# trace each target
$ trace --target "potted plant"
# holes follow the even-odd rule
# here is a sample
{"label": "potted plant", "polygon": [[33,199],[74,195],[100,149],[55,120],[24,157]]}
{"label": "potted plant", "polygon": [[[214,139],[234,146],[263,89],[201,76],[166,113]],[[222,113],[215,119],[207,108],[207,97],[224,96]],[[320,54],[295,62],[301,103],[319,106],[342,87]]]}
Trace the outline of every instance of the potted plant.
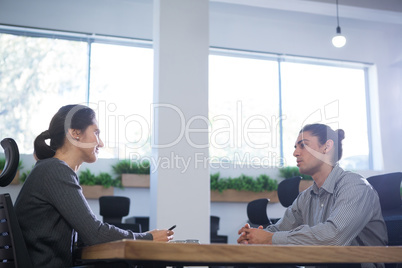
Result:
{"label": "potted plant", "polygon": [[19,178],[19,181],[23,183],[25,182],[27,178],[31,171],[32,170],[28,170],[24,172],[23,172]]}
{"label": "potted plant", "polygon": [[[18,168],[16,174],[14,178],[10,184],[19,184],[19,173],[20,173],[19,171],[23,168],[22,163],[22,161],[19,161]],[[4,158],[0,158],[0,175],[2,171],[3,170],[6,163],[6,159]]]}
{"label": "potted plant", "polygon": [[129,187],[150,188],[150,165],[149,161],[139,161],[135,162],[128,160],[122,160],[112,166],[114,173],[118,176],[117,179],[121,180],[124,187]]}
{"label": "potted plant", "polygon": [[113,179],[109,173],[102,172],[97,175],[93,174],[89,169],[85,169],[87,170],[81,172],[79,176],[80,185],[81,185],[84,196],[88,199],[97,199],[101,196],[109,196],[114,194],[114,187],[123,188],[121,181],[117,179]]}
{"label": "potted plant", "polygon": [[277,192],[276,192],[278,184],[277,181],[272,179],[268,176],[264,174],[261,175],[256,178],[242,174],[241,176],[234,178],[220,178],[220,173],[215,173],[210,176],[211,181],[210,185],[211,189],[211,202],[249,202],[256,199],[263,198],[269,198],[271,202],[278,202]]}
{"label": "potted plant", "polygon": [[300,172],[298,167],[292,166],[287,166],[289,167],[284,167],[279,169],[280,176],[285,179],[288,179],[297,176],[301,176],[302,178],[302,180],[300,182],[299,191],[303,191],[312,185],[313,183],[314,182],[312,177],[308,175],[302,174]]}

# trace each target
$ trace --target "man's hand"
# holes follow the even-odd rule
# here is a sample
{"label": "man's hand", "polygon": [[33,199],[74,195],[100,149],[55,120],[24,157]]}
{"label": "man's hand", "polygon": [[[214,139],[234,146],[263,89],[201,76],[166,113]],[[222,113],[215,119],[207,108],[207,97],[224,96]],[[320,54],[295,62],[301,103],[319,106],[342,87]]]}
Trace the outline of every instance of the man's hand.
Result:
{"label": "man's hand", "polygon": [[260,226],[257,228],[251,228],[249,224],[247,224],[239,230],[238,233],[240,236],[237,241],[240,244],[272,244],[272,239],[273,233],[264,230],[262,226]]}

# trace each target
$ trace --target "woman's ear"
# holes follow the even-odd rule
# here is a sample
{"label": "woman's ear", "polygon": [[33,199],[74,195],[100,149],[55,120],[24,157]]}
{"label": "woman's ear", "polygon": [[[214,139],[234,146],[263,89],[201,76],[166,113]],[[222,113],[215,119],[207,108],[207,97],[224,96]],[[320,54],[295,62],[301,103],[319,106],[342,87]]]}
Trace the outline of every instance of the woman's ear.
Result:
{"label": "woman's ear", "polygon": [[77,140],[79,140],[81,132],[80,130],[76,129],[70,129],[69,128],[68,133],[72,139]]}

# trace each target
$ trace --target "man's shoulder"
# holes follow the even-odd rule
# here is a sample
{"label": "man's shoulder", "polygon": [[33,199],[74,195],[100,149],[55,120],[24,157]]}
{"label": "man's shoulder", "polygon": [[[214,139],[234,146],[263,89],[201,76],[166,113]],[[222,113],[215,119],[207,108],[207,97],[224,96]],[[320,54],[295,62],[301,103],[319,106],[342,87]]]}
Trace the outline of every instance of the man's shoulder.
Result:
{"label": "man's shoulder", "polygon": [[338,189],[342,189],[343,190],[348,189],[353,190],[351,189],[360,188],[361,190],[366,187],[368,191],[369,190],[368,183],[366,179],[360,174],[355,172],[350,171],[346,171],[342,169],[342,171],[336,179],[335,186],[335,190]]}
{"label": "man's shoulder", "polygon": [[335,177],[334,175],[336,182],[341,181],[346,183],[351,182],[359,183],[363,179],[364,181],[364,177],[358,173],[351,171],[345,170],[338,166],[336,166],[334,171],[336,172]]}
{"label": "man's shoulder", "polygon": [[352,180],[352,181],[354,180],[359,181],[363,179],[364,179],[364,177],[358,173],[353,172],[351,171],[347,171],[343,170],[342,174],[341,172],[341,177],[343,178],[347,178],[348,180]]}

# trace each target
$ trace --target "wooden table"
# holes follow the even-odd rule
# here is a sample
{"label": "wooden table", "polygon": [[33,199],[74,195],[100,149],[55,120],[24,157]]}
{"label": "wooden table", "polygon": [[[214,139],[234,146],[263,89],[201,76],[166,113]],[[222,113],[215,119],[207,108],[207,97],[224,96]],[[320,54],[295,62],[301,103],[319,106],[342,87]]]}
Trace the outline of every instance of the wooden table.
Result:
{"label": "wooden table", "polygon": [[336,246],[283,246],[261,245],[239,245],[217,244],[166,243],[146,241],[122,240],[119,241],[96,245],[84,248],[81,255],[83,260],[127,260],[137,264],[150,263],[162,266],[183,265],[210,265],[223,264],[227,265],[242,264],[306,264],[353,263],[365,263],[369,262],[378,263],[402,263],[402,246],[378,247]]}

